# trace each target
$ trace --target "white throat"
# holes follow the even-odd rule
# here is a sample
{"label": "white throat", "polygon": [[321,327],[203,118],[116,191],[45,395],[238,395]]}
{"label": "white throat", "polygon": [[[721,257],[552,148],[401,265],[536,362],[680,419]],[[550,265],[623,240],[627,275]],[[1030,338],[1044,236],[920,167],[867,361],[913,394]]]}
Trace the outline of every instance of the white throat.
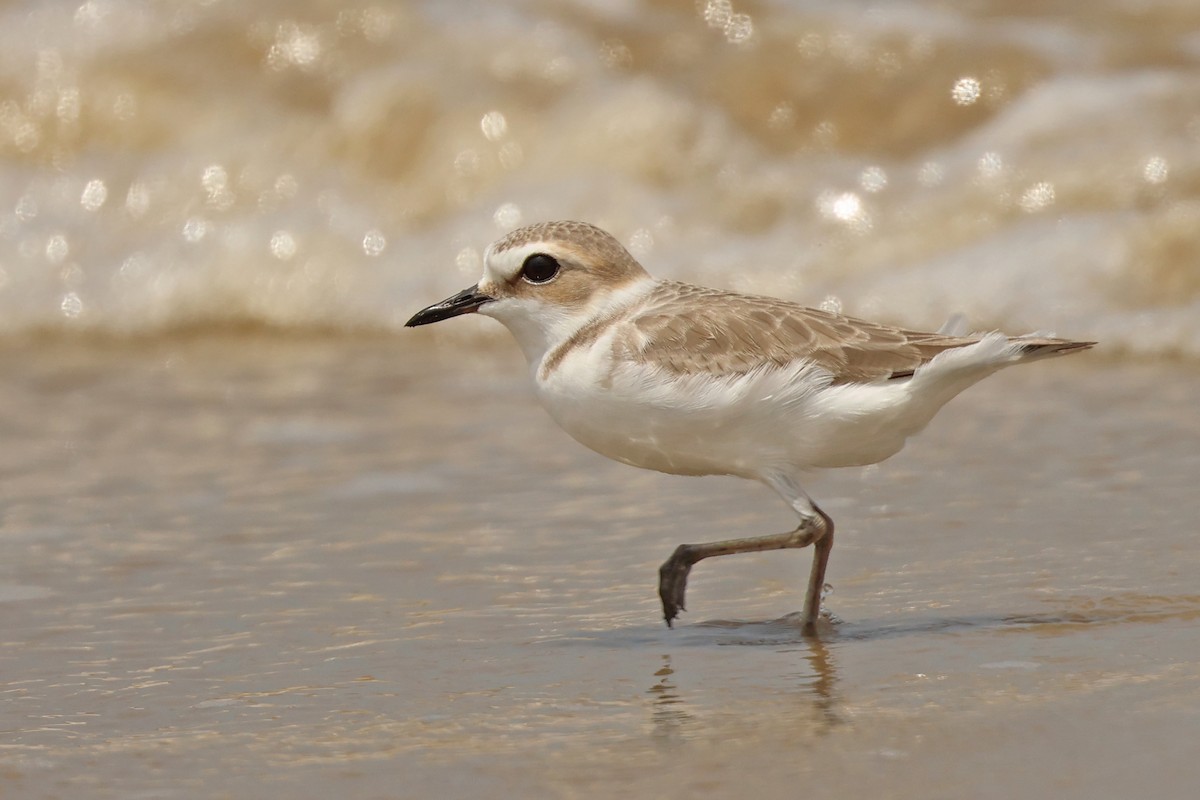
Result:
{"label": "white throat", "polygon": [[569,309],[528,299],[504,298],[486,304],[479,308],[479,313],[496,319],[506,326],[515,338],[531,367],[536,369],[547,353],[576,334],[580,329],[597,319],[613,316],[645,297],[655,287],[656,281],[648,276],[642,276],[612,291],[596,292],[586,305],[577,309]]}

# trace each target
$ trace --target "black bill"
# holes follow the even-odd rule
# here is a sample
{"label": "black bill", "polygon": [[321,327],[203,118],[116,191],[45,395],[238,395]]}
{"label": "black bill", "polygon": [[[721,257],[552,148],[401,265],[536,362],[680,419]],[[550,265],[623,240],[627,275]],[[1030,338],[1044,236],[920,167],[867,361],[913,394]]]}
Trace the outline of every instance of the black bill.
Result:
{"label": "black bill", "polygon": [[419,311],[405,323],[405,327],[413,327],[433,323],[453,317],[477,311],[480,306],[494,299],[489,296],[481,293],[477,284],[464,290],[440,302]]}

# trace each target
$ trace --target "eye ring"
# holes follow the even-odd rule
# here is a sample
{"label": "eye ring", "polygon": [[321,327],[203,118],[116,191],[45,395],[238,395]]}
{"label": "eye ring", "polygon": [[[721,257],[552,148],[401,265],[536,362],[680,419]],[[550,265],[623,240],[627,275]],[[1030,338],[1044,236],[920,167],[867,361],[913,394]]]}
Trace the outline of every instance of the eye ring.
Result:
{"label": "eye ring", "polygon": [[520,277],[527,282],[535,285],[548,283],[557,276],[561,268],[559,262],[551,256],[541,253],[535,253],[526,258],[522,266]]}

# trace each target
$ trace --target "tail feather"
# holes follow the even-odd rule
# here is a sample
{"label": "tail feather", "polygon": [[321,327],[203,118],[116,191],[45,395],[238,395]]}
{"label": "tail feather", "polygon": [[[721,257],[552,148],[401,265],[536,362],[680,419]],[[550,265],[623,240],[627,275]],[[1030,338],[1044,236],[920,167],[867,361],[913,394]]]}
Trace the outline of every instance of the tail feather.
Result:
{"label": "tail feather", "polygon": [[920,398],[921,413],[913,416],[913,432],[920,430],[940,407],[968,387],[1000,369],[1014,365],[1089,349],[1097,343],[1060,339],[1039,333],[1018,337],[1009,337],[997,331],[983,335],[974,343],[945,350],[917,369],[907,383],[911,396]]}
{"label": "tail feather", "polygon": [[997,370],[1011,365],[1064,355],[1090,348],[1097,343],[1061,339],[1038,333],[1017,337],[1007,336],[999,332],[992,332],[981,336],[978,340],[968,345],[948,348],[917,369],[912,377],[923,383],[936,383],[948,378],[953,384],[966,379],[968,385]]}
{"label": "tail feather", "polygon": [[1023,360],[1031,360],[1068,354],[1089,349],[1098,343],[1091,341],[1076,341],[1038,336],[1016,337],[1010,339],[1011,343],[1019,345],[1019,352]]}

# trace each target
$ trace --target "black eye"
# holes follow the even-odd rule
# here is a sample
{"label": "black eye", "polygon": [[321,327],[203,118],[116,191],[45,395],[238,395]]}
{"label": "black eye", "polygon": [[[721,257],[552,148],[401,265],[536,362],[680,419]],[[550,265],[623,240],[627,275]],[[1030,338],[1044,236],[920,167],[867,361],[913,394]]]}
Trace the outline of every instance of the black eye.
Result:
{"label": "black eye", "polygon": [[533,254],[524,261],[521,272],[521,277],[532,284],[543,284],[553,279],[559,272],[560,266],[556,259],[544,254]]}

